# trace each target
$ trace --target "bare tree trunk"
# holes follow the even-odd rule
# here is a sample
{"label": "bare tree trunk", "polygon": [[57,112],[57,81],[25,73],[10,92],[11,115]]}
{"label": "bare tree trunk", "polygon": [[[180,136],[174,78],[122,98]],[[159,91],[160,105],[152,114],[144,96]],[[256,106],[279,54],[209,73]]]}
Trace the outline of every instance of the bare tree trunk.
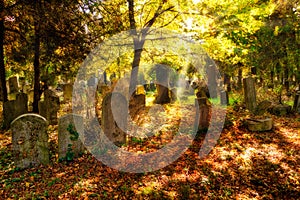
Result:
{"label": "bare tree trunk", "polygon": [[[40,58],[40,33],[39,16],[35,16],[34,19],[34,28],[35,34],[34,53],[34,95],[33,108],[33,112],[38,113],[39,111],[38,107],[38,103],[40,99]],[[38,7],[39,2],[36,2],[36,12],[39,12],[39,5]]]}
{"label": "bare tree trunk", "polygon": [[4,1],[2,0],[0,2],[0,39],[0,76],[1,86],[0,84],[2,94],[1,94],[3,102],[4,102],[8,101],[6,84],[5,73],[4,53],[4,33],[5,35],[4,28]]}

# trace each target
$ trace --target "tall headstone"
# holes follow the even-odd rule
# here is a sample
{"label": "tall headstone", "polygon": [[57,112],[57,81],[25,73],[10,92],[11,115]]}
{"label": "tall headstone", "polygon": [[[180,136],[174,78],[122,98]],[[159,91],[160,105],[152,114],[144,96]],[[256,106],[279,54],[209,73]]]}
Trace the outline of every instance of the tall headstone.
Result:
{"label": "tall headstone", "polygon": [[156,68],[156,75],[157,83],[156,81],[157,95],[155,101],[155,103],[160,104],[170,103],[171,100],[169,94],[169,68],[163,65],[157,65]]}
{"label": "tall headstone", "polygon": [[35,114],[24,114],[15,119],[11,124],[13,150],[14,160],[16,167],[22,168],[27,168],[31,166],[36,166],[40,164],[49,164],[49,149],[47,129],[47,123],[46,119],[39,115]]}
{"label": "tall headstone", "polygon": [[17,77],[12,77],[8,79],[9,91],[9,93],[14,93],[19,92],[19,88],[18,79]]}
{"label": "tall headstone", "polygon": [[221,105],[229,105],[229,101],[228,92],[223,90],[220,92]]}
{"label": "tall headstone", "polygon": [[212,98],[217,98],[217,73],[216,69],[214,65],[209,65],[207,69],[208,85],[210,96]]}
{"label": "tall headstone", "polygon": [[[117,145],[121,145],[126,143],[127,118],[128,114],[128,106],[126,98],[121,94],[119,93],[108,93],[103,100],[102,107],[102,114],[101,123],[104,133],[113,143]],[[114,109],[114,113],[113,111],[112,109]],[[114,108],[111,107],[114,106]]]}
{"label": "tall headstone", "polygon": [[3,122],[3,128],[9,128],[11,122],[20,115],[24,114],[28,112],[28,98],[26,94],[24,93],[18,93],[16,96],[16,100],[15,100],[4,102],[3,107],[4,107],[3,112],[4,117]]}
{"label": "tall headstone", "polygon": [[295,96],[293,107],[293,111],[300,114],[300,91],[298,91]]}
{"label": "tall headstone", "polygon": [[208,129],[210,122],[210,110],[211,108],[209,104],[208,103],[208,99],[204,97],[200,97],[202,98],[197,98],[195,103],[196,103],[197,110],[196,113],[196,124],[198,121],[198,130],[202,131],[206,131]]}
{"label": "tall headstone", "polygon": [[250,112],[254,113],[257,106],[256,101],[256,96],[255,83],[255,79],[251,77],[249,77],[244,79],[243,79],[244,97],[246,105],[246,107]]}
{"label": "tall headstone", "polygon": [[50,90],[46,90],[44,93],[44,101],[40,101],[39,104],[39,111],[40,115],[41,115],[47,119],[50,125],[55,125],[58,123],[57,114],[58,110],[59,112],[60,105],[59,98],[54,92]]}
{"label": "tall headstone", "polygon": [[[84,151],[84,147],[79,137],[79,134],[83,134],[83,118],[82,116],[73,114],[68,114],[63,116],[59,119],[58,132],[58,158],[61,159],[66,159],[66,160],[74,158],[79,156]],[[75,122],[77,123],[81,123],[81,125],[77,126],[75,126]],[[78,127],[82,127],[82,129],[81,130],[77,130]]]}

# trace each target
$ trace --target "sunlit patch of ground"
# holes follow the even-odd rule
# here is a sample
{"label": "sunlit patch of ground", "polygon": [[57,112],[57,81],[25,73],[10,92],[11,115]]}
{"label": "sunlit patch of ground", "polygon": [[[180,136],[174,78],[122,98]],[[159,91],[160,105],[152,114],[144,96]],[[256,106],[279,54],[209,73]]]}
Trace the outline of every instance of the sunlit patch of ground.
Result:
{"label": "sunlit patch of ground", "polygon": [[[40,166],[23,170],[19,170],[14,167],[12,154],[11,131],[0,133],[0,199],[7,199],[298,199],[300,195],[300,165],[299,161],[300,149],[300,125],[299,116],[285,117],[274,117],[275,129],[269,132],[248,132],[239,119],[243,117],[242,113],[233,113],[235,120],[223,130],[218,143],[206,157],[200,159],[198,155],[205,134],[199,134],[186,152],[182,154],[180,158],[168,166],[155,172],[137,174],[120,172],[104,165],[93,157],[89,152],[71,162],[57,162],[57,126],[50,126],[48,131],[51,151],[51,164],[44,166]],[[144,153],[158,150],[165,144],[169,143],[174,137],[174,132],[178,130],[179,116],[186,116],[190,108],[174,104],[165,106],[165,125],[158,134],[142,140],[131,141],[127,146],[123,147],[129,151],[136,152],[140,151]],[[144,124],[146,129],[150,127],[149,122],[141,117],[140,125]],[[193,123],[193,116],[190,116],[186,123]],[[60,115],[66,114],[63,111]]]}

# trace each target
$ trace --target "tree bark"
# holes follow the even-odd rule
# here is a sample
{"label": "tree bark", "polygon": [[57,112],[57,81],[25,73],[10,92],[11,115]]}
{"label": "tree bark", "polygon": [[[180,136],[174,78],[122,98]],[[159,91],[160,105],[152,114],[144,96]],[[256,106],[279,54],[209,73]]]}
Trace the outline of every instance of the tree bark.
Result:
{"label": "tree bark", "polygon": [[5,73],[4,53],[4,38],[5,32],[4,27],[5,29],[4,22],[4,1],[2,0],[0,2],[0,39],[0,70],[1,92],[2,92],[1,94],[3,102],[7,102],[8,100],[6,84]]}
{"label": "tree bark", "polygon": [[[34,92],[33,111],[34,113],[38,113],[39,111],[38,107],[38,103],[40,99],[40,57],[40,33],[39,16],[35,16],[34,19],[34,28],[35,34],[34,53]],[[38,7],[39,2],[35,2],[36,4],[36,11],[38,14],[39,10],[39,5]]]}

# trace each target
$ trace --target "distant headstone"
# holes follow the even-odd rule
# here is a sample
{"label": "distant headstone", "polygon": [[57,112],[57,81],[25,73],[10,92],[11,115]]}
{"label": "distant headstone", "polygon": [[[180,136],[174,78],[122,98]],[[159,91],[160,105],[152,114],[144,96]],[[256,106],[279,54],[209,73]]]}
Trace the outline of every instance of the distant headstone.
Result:
{"label": "distant headstone", "polygon": [[14,93],[19,92],[19,88],[18,79],[17,77],[12,77],[8,79],[9,89],[9,93]]}
{"label": "distant headstone", "polygon": [[256,96],[255,83],[255,79],[251,77],[249,77],[244,79],[243,79],[244,97],[246,105],[246,107],[250,112],[254,113],[257,105],[256,102]]}
{"label": "distant headstone", "polygon": [[[117,145],[121,145],[126,143],[127,118],[128,114],[128,106],[126,98],[121,94],[119,93],[108,93],[103,100],[102,107],[102,114],[101,123],[104,133],[113,143]],[[114,107],[114,113],[113,115],[112,105],[119,105]]]}
{"label": "distant headstone", "polygon": [[11,124],[13,150],[14,160],[16,167],[22,168],[27,168],[31,166],[36,166],[40,164],[49,164],[49,150],[47,128],[47,123],[46,119],[39,115],[35,114],[24,114],[15,119]]}
{"label": "distant headstone", "polygon": [[64,84],[63,87],[63,92],[64,102],[71,101],[72,98],[73,86],[72,84]]}
{"label": "distant headstone", "polygon": [[57,113],[59,110],[60,106],[59,97],[55,95],[55,93],[54,92],[50,90],[46,90],[44,93],[44,101],[40,101],[39,104],[39,111],[40,115],[41,115],[47,119],[50,125],[54,125],[58,123],[57,114]]}
{"label": "distant headstone", "polygon": [[5,128],[9,128],[11,122],[20,115],[24,114],[28,112],[28,98],[26,94],[24,93],[18,93],[16,96],[16,100],[15,100],[4,102],[3,107],[4,107],[3,112],[4,117],[3,122],[3,127]]}
{"label": "distant headstone", "polygon": [[300,114],[300,91],[298,91],[295,96],[293,107],[293,111]]}
{"label": "distant headstone", "polygon": [[[78,157],[84,151],[84,147],[80,139],[79,138],[79,133],[82,134],[83,132],[83,117],[78,115],[72,114],[68,114],[63,116],[59,119],[58,132],[58,158],[60,159],[64,159],[69,160],[73,158]],[[81,125],[75,127],[75,122],[77,123],[81,123]],[[77,130],[76,127],[82,127],[82,130]]]}
{"label": "distant headstone", "polygon": [[221,105],[229,105],[229,101],[228,92],[223,90],[220,92]]}
{"label": "distant headstone", "polygon": [[155,99],[155,103],[158,104],[163,104],[170,103],[169,88],[169,68],[163,65],[156,65],[156,69],[155,67],[156,73],[156,81],[157,95]]}
{"label": "distant headstone", "polygon": [[203,131],[207,130],[209,126],[210,122],[210,109],[211,109],[209,104],[208,103],[208,99],[204,97],[200,97],[202,98],[197,98],[196,101],[197,112],[196,113],[196,122],[198,122],[198,130]]}

